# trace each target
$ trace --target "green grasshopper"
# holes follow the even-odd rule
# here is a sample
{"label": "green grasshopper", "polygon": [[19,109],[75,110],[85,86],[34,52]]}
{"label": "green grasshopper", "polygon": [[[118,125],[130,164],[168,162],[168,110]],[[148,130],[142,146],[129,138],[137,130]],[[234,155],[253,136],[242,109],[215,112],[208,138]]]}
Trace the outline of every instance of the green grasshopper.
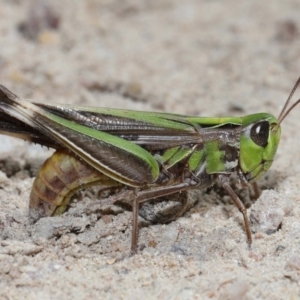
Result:
{"label": "green grasshopper", "polygon": [[208,118],[174,114],[123,110],[92,107],[81,107],[35,103],[18,97],[0,85],[0,132],[57,149],[53,156],[45,162],[34,182],[30,198],[30,217],[34,222],[41,217],[61,214],[67,207],[72,195],[80,189],[101,183],[109,187],[128,186],[127,190],[133,195],[133,212],[131,252],[136,253],[138,236],[138,210],[140,204],[152,199],[195,188],[206,188],[212,186],[218,179],[243,215],[248,243],[252,243],[251,231],[246,209],[241,201],[229,185],[229,177],[235,172],[242,183],[254,183],[264,175],[271,166],[279,143],[281,130],[280,124],[293,108],[299,103],[300,99],[288,108],[291,99],[300,82],[299,78],[289,96],[278,118],[268,113],[260,113],[239,117]]}

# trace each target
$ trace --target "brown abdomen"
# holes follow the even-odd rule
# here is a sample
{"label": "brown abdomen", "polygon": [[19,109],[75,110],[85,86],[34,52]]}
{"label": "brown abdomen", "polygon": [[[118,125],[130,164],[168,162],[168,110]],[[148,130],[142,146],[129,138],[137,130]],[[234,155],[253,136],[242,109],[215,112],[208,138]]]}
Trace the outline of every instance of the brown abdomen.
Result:
{"label": "brown abdomen", "polygon": [[49,158],[45,162],[42,166],[33,184],[30,197],[29,212],[31,222],[36,222],[41,217],[59,215],[64,212],[71,198],[77,191],[93,185],[101,184],[108,186],[118,186],[122,185],[101,173],[67,150],[63,149],[58,150]]}

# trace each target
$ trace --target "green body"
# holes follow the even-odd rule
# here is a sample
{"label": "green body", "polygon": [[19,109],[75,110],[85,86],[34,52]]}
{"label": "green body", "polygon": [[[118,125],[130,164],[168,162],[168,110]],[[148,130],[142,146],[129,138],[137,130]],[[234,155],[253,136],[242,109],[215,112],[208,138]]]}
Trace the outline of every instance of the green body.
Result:
{"label": "green body", "polygon": [[[172,184],[175,178],[182,177],[183,171],[189,171],[191,175],[185,175],[189,177],[201,177],[205,172],[205,176],[222,173],[227,174],[237,171],[242,181],[254,181],[261,177],[270,167],[276,152],[280,137],[280,127],[276,127],[277,119],[270,114],[262,113],[239,117],[206,118],[163,113],[131,111],[105,108],[79,107],[56,105],[34,104],[22,99],[18,98],[3,88],[0,102],[10,106],[4,113],[25,123],[29,132],[19,133],[20,137],[29,139],[42,144],[46,136],[49,143],[52,139],[55,148],[63,147],[71,150],[94,168],[117,181],[129,186],[142,187],[158,184]],[[251,128],[261,122],[267,122],[267,144],[262,146],[256,143],[251,136]],[[18,134],[15,129],[9,132],[7,127],[3,133]],[[162,172],[167,171],[172,173],[172,183],[170,178]],[[34,135],[30,130],[35,130]]]}
{"label": "green body", "polygon": [[[57,149],[61,146],[70,149],[95,168],[110,177],[127,185],[137,187],[155,183],[161,174],[161,163],[167,170],[184,161],[191,172],[196,172],[201,162],[205,157],[205,169],[208,174],[214,174],[232,172],[235,168],[239,168],[247,181],[260,178],[270,167],[276,152],[280,137],[280,128],[276,127],[277,119],[270,114],[262,113],[239,117],[209,118],[160,113],[119,110],[115,109],[36,104],[20,99],[14,99],[15,103],[19,103],[15,107],[14,116],[20,120],[24,119],[25,123],[39,132],[42,139],[46,136],[56,144]],[[256,124],[265,120],[268,124],[268,132],[267,145],[262,146],[255,143],[251,137],[251,128]],[[237,152],[232,154],[231,162],[226,156],[226,146],[229,146]],[[114,160],[118,157],[121,161],[115,166],[108,155],[101,155],[96,152],[106,153],[108,150]],[[123,160],[130,161],[131,168],[119,166]],[[94,150],[87,149],[90,145]],[[32,139],[29,133],[27,139]],[[276,128],[275,132],[272,128]]]}
{"label": "green body", "polygon": [[[277,119],[268,113],[261,113],[240,117],[206,118],[172,114],[87,107],[78,107],[63,105],[50,105],[35,103],[19,98],[0,85],[0,133],[12,135],[58,149],[67,149],[85,162],[88,167],[114,182],[138,189],[137,198],[140,203],[149,199],[196,187],[204,188],[212,185],[217,179],[221,180],[225,189],[230,193],[226,178],[236,172],[241,182],[253,182],[260,178],[271,167],[280,139],[280,127]],[[103,177],[93,174],[91,181],[86,180],[85,184],[70,182],[71,190],[75,191],[82,187],[98,182]],[[43,194],[31,201],[31,210],[40,210],[42,201],[47,206],[47,195]],[[49,202],[57,206],[66,206],[65,198],[70,196],[69,187],[58,193],[60,200]],[[245,208],[235,199],[236,195],[230,195],[243,213],[247,227]],[[41,190],[52,188],[51,179],[44,180],[45,186]],[[52,214],[49,209],[37,214],[37,216]],[[33,190],[39,190],[41,180],[37,179],[36,185]],[[52,182],[60,173],[54,173]],[[248,240],[252,239],[248,231]]]}

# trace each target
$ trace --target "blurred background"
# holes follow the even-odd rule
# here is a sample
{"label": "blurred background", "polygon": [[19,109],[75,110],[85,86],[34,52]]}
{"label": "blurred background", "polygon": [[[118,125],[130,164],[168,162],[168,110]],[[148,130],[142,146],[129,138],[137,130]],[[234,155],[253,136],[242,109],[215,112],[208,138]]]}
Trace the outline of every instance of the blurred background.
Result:
{"label": "blurred background", "polygon": [[264,109],[278,111],[276,100],[282,101],[299,75],[300,46],[299,37],[299,1],[274,1],[270,2],[230,0],[226,1],[172,0],[100,0],[73,1],[27,0],[1,0],[0,19],[0,82],[18,95],[40,101],[45,101],[139,109],[164,110],[172,112],[196,115],[221,115],[258,111],[258,103]]}
{"label": "blurred background", "polygon": [[[268,3],[260,1],[150,0],[90,0],[82,1],[64,0],[0,0],[0,83],[19,96],[39,102],[56,103],[66,103],[85,106],[96,106],[176,113],[201,116],[239,116],[259,112],[269,112],[277,116],[300,73],[300,40],[299,1],[273,1]],[[0,159],[6,160],[8,156],[24,158],[34,162],[39,155],[38,167],[49,155],[48,150],[19,140],[0,135]],[[299,127],[290,116],[285,121],[284,135],[297,136]],[[299,139],[293,140],[288,148],[280,147],[279,153],[297,154],[300,144]]]}
{"label": "blurred background", "polygon": [[[258,112],[269,112],[277,116],[300,73],[300,0],[251,1],[229,0],[63,0],[0,0],[0,83],[19,96],[41,102],[97,106],[176,113],[203,116],[243,115]],[[35,172],[26,171],[26,164],[39,166],[50,153],[42,153],[40,148],[0,135],[0,169],[6,172],[0,172],[1,232],[7,239],[0,242],[0,282],[3,299],[19,299],[20,295],[32,299],[205,299],[240,299],[285,299],[289,291],[291,300],[299,298],[299,256],[292,256],[299,251],[299,211],[295,209],[284,221],[282,230],[271,236],[255,236],[254,251],[246,249],[243,225],[239,226],[240,214],[236,209],[219,205],[210,207],[206,214],[195,214],[188,218],[183,218],[166,226],[152,226],[142,229],[143,234],[150,237],[149,250],[134,257],[129,257],[131,213],[124,214],[99,222],[102,236],[98,234],[98,227],[93,228],[98,239],[90,241],[90,222],[86,227],[85,237],[77,232],[84,229],[80,217],[71,222],[79,226],[67,233],[46,242],[33,240],[27,222],[28,199]],[[272,170],[276,175],[277,191],[292,197],[295,201],[299,201],[300,164],[298,164],[300,143],[299,134],[300,123],[298,106],[284,122],[282,141]],[[185,250],[171,251],[169,245],[178,243],[179,234]],[[294,271],[287,271],[286,262],[289,258]]]}
{"label": "blurred background", "polygon": [[[0,0],[0,83],[19,96],[43,102],[69,103],[79,105],[114,107],[130,109],[160,111],[203,116],[241,115],[264,111],[277,115],[300,72],[299,1],[273,1],[269,3],[258,1],[150,0],[88,0],[84,1],[34,0]],[[10,151],[9,145],[20,141],[7,142],[6,137],[2,148]]]}

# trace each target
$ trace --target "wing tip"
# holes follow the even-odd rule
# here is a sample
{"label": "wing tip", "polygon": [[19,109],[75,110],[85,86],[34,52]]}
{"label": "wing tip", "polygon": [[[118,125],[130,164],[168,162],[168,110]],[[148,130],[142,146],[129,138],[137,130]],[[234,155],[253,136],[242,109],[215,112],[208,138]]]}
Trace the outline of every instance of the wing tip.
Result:
{"label": "wing tip", "polygon": [[18,98],[18,96],[13,93],[5,87],[4,86],[0,84],[0,99],[3,100],[6,98],[8,98],[10,100],[14,100]]}

